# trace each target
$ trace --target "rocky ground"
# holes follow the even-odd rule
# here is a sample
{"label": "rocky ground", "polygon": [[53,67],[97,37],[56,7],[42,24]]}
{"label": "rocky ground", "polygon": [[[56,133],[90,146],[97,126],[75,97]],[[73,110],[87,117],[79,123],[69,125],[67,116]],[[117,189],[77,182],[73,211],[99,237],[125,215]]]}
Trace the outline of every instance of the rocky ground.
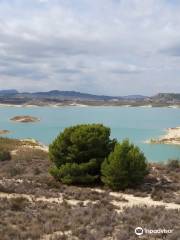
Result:
{"label": "rocky ground", "polygon": [[140,239],[149,239],[156,240],[163,239],[178,240],[180,235],[180,168],[175,166],[168,166],[160,164],[154,164],[150,166],[150,173],[145,180],[143,184],[135,189],[128,189],[123,192],[113,192],[101,186],[91,187],[84,187],[66,186],[56,181],[48,174],[48,170],[51,164],[49,160],[47,151],[31,141],[26,141],[12,140],[0,138],[0,150],[7,150],[11,152],[12,160],[0,161],[0,239],[7,240],[25,240],[29,239],[52,240],[65,239],[72,240],[80,239],[85,240],[131,240],[138,239],[134,232],[136,227],[140,227],[150,229],[173,229],[172,234],[143,234]]}

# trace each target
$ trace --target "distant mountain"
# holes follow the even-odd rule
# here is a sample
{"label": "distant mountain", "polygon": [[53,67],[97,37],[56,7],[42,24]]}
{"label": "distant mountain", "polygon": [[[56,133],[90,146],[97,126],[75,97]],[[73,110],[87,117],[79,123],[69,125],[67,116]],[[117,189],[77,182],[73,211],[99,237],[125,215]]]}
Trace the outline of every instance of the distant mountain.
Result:
{"label": "distant mountain", "polygon": [[56,99],[65,100],[99,100],[103,101],[120,100],[142,100],[148,97],[140,95],[119,96],[114,96],[100,95],[96,95],[92,94],[84,93],[73,91],[67,91],[51,90],[53,91],[43,92],[26,93],[22,93],[19,95],[23,96],[37,98],[39,99],[44,98]]}
{"label": "distant mountain", "polygon": [[73,91],[65,91],[53,90],[45,92],[32,92],[34,93],[26,92],[19,92],[14,89],[9,89],[7,90],[0,90],[0,103],[7,104],[20,104],[18,105],[26,104],[30,104],[34,105],[43,106],[50,104],[58,103],[66,105],[71,105],[75,103],[81,103],[88,104],[94,106],[121,106],[125,105],[138,106],[151,105],[154,107],[161,107],[165,106],[176,105],[180,106],[180,93],[158,93],[157,95],[150,97],[139,95],[116,96],[98,95]]}
{"label": "distant mountain", "polygon": [[96,95],[92,94],[84,93],[73,91],[63,91],[55,90],[44,92],[32,92],[34,93],[26,92],[19,92],[16,90],[1,90],[0,93],[0,97],[14,97],[18,98],[35,99],[42,100],[40,99],[44,99],[67,100],[97,100],[106,101],[111,100],[115,98],[118,99],[122,99],[122,97],[118,97],[102,95]]}
{"label": "distant mountain", "polygon": [[10,89],[8,90],[0,90],[0,94],[1,96],[8,95],[14,95],[18,94],[18,91],[14,89]]}
{"label": "distant mountain", "polygon": [[121,97],[124,99],[131,100],[143,100],[149,97],[141,95],[127,95],[129,96],[125,96]]}
{"label": "distant mountain", "polygon": [[1,101],[12,99],[20,101],[25,101],[25,102],[33,100],[42,101],[52,101],[50,100],[59,101],[107,101],[120,102],[118,101],[125,102],[142,102],[146,102],[150,101],[158,103],[173,103],[180,102],[180,93],[158,93],[157,95],[150,97],[145,96],[141,95],[136,95],[118,96],[98,95],[73,91],[67,91],[53,90],[45,92],[32,92],[34,93],[26,92],[18,92],[17,90],[13,89],[10,89],[6,90],[0,90],[0,95]]}
{"label": "distant mountain", "polygon": [[53,91],[45,92],[37,92],[30,94],[33,96],[37,98],[56,98],[64,100],[70,100],[74,99],[79,100],[110,100],[115,97],[100,95],[96,95],[84,93],[73,91],[67,91],[51,90]]}

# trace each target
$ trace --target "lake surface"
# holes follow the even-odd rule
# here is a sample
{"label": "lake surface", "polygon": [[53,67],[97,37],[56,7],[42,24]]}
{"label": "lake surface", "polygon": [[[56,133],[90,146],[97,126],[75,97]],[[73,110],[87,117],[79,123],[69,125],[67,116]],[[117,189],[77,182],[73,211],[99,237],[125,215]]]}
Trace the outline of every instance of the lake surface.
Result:
{"label": "lake surface", "polygon": [[[167,108],[127,107],[48,107],[0,107],[0,129],[6,129],[12,131],[12,133],[4,136],[16,138],[34,138],[45,144],[49,144],[64,128],[73,125],[83,123],[102,123],[111,128],[111,136],[121,140],[125,138],[128,138],[140,147],[144,151],[145,155],[149,161],[165,161],[174,158],[180,158],[180,146],[166,145],[154,145],[143,143],[147,140],[153,138],[157,138],[165,133],[165,128],[180,126],[180,109]],[[42,121],[35,123],[18,123],[10,121],[9,119],[18,115],[31,115],[40,118]]]}

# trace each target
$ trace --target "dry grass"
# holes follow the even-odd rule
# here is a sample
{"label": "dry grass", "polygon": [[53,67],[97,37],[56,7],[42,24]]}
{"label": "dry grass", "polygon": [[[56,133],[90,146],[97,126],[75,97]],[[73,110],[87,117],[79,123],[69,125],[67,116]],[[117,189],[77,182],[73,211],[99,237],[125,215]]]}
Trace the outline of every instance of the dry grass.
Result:
{"label": "dry grass", "polygon": [[0,209],[1,215],[0,226],[1,224],[0,233],[0,239],[14,239],[12,240],[20,239],[24,240],[31,239],[39,239],[45,234],[52,234],[57,231],[71,231],[73,235],[78,237],[78,239],[90,239],[89,236],[93,235],[93,239],[100,239],[105,236],[112,233],[113,229],[118,222],[118,217],[115,211],[106,207],[102,203],[94,204],[89,203],[86,207],[78,205],[75,208],[65,202],[60,205],[53,203],[36,202],[36,204],[27,201],[22,198],[17,199],[9,199],[5,201],[0,201]]}
{"label": "dry grass", "polygon": [[21,142],[18,140],[14,139],[4,138],[0,137],[0,150],[9,151],[11,151],[15,149],[20,146],[21,146]]}
{"label": "dry grass", "polygon": [[157,240],[161,239],[178,240],[178,236],[180,236],[180,214],[179,210],[167,210],[162,207],[134,207],[130,208],[125,208],[123,212],[119,216],[123,224],[117,227],[117,233],[115,233],[115,239],[122,240],[126,239],[130,240],[134,240],[138,238],[133,234],[136,227],[141,227],[143,228],[156,230],[157,229],[172,229],[174,230],[172,234],[164,235],[166,234],[159,234],[147,235],[147,234],[141,237],[141,239],[147,240],[148,239]]}
{"label": "dry grass", "polygon": [[21,141],[17,139],[12,139],[8,138],[0,137],[0,150],[5,151],[12,151],[18,149],[19,147],[21,148],[23,146],[32,146],[32,147],[37,145],[38,144],[30,140],[29,141],[27,140]]}
{"label": "dry grass", "polygon": [[[0,239],[7,240],[45,239],[46,234],[53,237],[48,239],[64,239],[77,239],[82,240],[87,239],[102,240],[106,237],[110,237],[115,240],[122,240],[124,239],[133,240],[137,239],[134,233],[134,229],[138,226],[150,229],[160,229],[158,228],[174,229],[173,233],[166,236],[166,240],[175,240],[179,233],[180,227],[180,215],[178,210],[167,210],[162,207],[138,207],[126,208],[118,215],[111,205],[106,201],[99,202],[95,204],[90,203],[86,206],[79,204],[75,206],[71,206],[65,200],[62,204],[42,202],[31,202],[23,198],[16,198],[14,199],[8,199],[5,201],[0,199],[0,211],[1,215],[0,224]],[[163,239],[163,233],[149,237],[145,235],[143,239]],[[58,234],[54,236],[54,233],[59,231],[63,232],[64,236]],[[70,233],[69,238],[66,234],[66,231]]]}
{"label": "dry grass", "polygon": [[[12,156],[12,160],[0,162],[0,192],[9,193],[27,194],[36,197],[56,198],[62,195],[64,200],[62,204],[39,201],[30,201],[22,196],[22,195],[5,201],[4,198],[0,198],[0,239],[7,240],[25,240],[29,239],[54,240],[62,239],[75,240],[81,239],[92,240],[133,240],[137,239],[134,233],[134,229],[137,225],[154,228],[164,226],[176,228],[173,234],[166,237],[167,240],[177,240],[179,235],[180,219],[178,210],[167,210],[161,207],[141,207],[126,208],[118,214],[115,207],[111,203],[113,200],[125,203],[126,199],[122,198],[117,199],[116,197],[109,194],[109,190],[97,191],[94,189],[71,186],[66,186],[56,181],[48,174],[48,170],[51,164],[47,153],[39,149],[32,148],[31,142],[29,143],[31,147],[27,147],[28,143],[23,143],[18,140],[6,139],[0,138],[0,149],[11,151],[17,150]],[[178,168],[172,169],[167,166],[160,164],[153,164],[150,168],[150,173],[145,180],[143,184],[135,189],[127,189],[125,192],[142,198],[151,195],[152,199],[180,203],[179,195],[180,189],[180,173]],[[165,236],[144,236],[142,239],[158,240]],[[68,203],[75,200],[79,202],[74,205]],[[91,201],[85,205],[85,201]]]}

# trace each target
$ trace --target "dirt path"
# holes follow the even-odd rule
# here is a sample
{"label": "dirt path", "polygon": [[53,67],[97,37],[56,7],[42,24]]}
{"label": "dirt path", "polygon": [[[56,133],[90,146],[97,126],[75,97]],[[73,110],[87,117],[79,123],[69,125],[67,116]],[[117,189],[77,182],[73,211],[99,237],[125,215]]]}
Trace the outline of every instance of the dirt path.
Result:
{"label": "dirt path", "polygon": [[[119,208],[120,212],[124,207],[142,206],[146,205],[147,206],[163,206],[168,209],[180,209],[180,204],[171,203],[167,203],[160,201],[156,201],[152,200],[149,196],[147,197],[137,197],[130,194],[126,194],[120,193],[110,192],[111,197],[112,195],[116,199],[111,201],[111,202],[114,206]],[[59,194],[59,197],[54,197],[48,198],[43,196],[39,197],[35,197],[34,195],[23,194],[11,193],[13,194],[5,193],[0,193],[0,198],[6,198],[10,199],[12,198],[23,197],[32,202],[40,201],[52,203],[61,204],[64,200],[71,205],[76,205],[80,203],[81,202],[83,202],[84,206],[88,204],[89,202],[94,203],[98,202],[97,201],[85,200],[87,201],[82,201],[75,199],[71,199],[65,200],[67,199],[63,198],[63,194]],[[124,201],[121,200],[124,199]]]}
{"label": "dirt path", "polygon": [[[9,199],[21,197],[25,198],[29,201],[32,202],[36,202],[40,201],[50,203],[62,204],[64,200],[69,204],[72,205],[76,206],[78,204],[82,202],[82,201],[74,199],[67,199],[63,198],[63,194],[59,194],[59,197],[51,197],[51,198],[43,196],[39,197],[33,196],[35,195],[21,194],[14,193],[8,194],[10,193],[4,193],[0,192],[0,198],[5,198]],[[88,204],[89,202],[94,203],[97,201],[84,200],[83,203],[84,206]]]}
{"label": "dirt path", "polygon": [[166,203],[162,201],[154,201],[154,200],[149,197],[151,196],[145,197],[137,197],[130,194],[126,194],[111,192],[110,195],[115,197],[118,198],[123,198],[128,201],[126,202],[119,202],[118,200],[114,200],[112,201],[113,205],[120,208],[125,207],[142,206],[146,205],[147,206],[162,206],[168,209],[180,209],[180,204],[170,203]]}

